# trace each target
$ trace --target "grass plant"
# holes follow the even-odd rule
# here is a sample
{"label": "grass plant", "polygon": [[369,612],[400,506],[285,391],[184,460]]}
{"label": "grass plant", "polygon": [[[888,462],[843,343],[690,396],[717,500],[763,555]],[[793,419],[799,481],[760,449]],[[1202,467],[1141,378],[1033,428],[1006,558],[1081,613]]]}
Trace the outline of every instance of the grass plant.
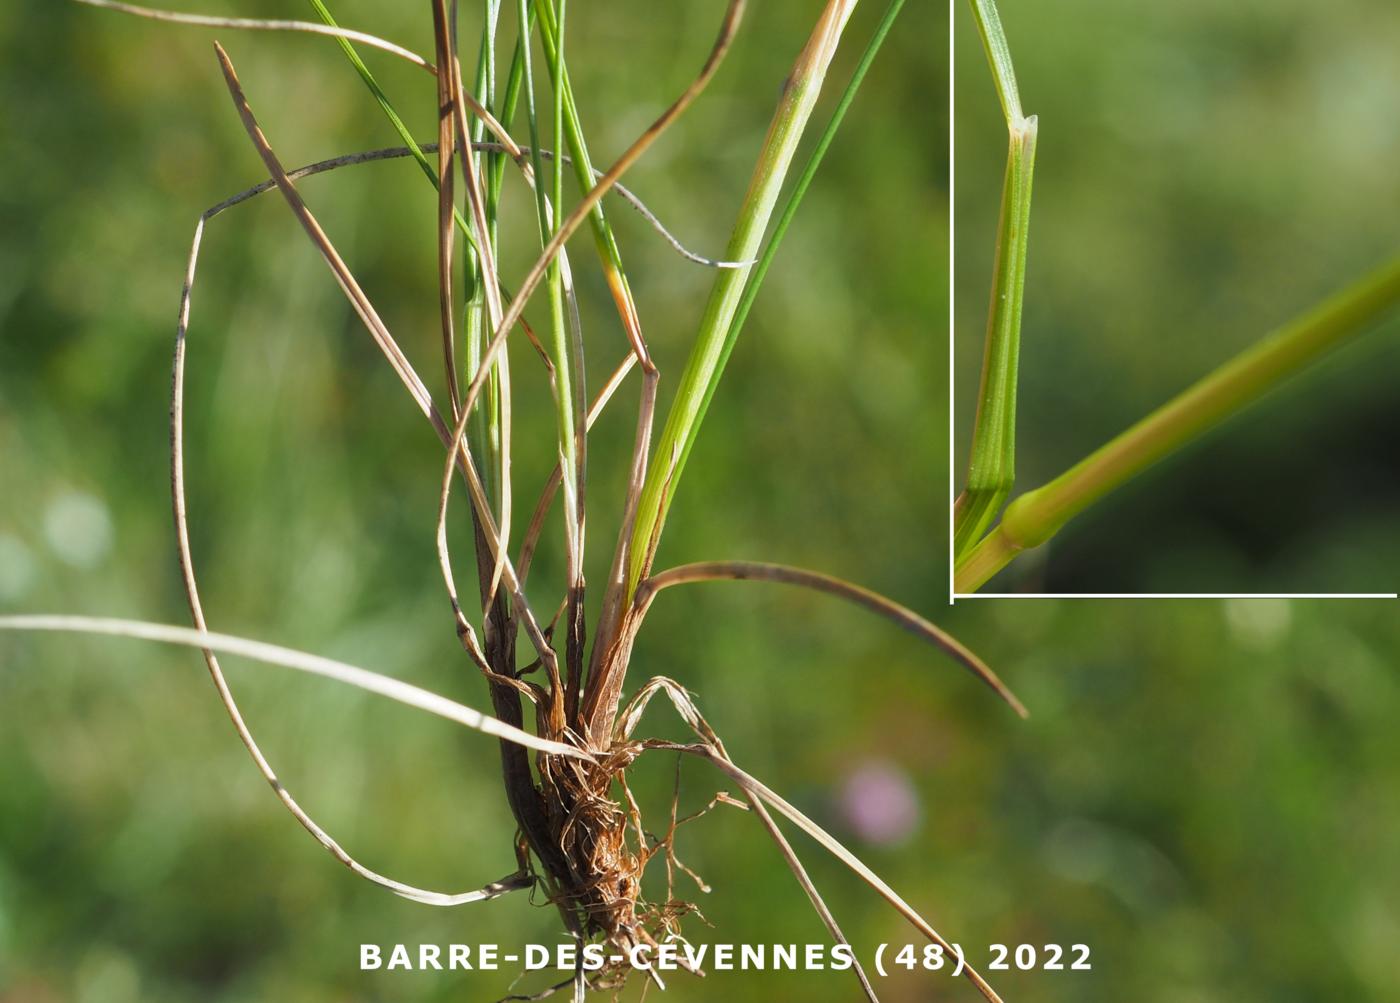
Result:
{"label": "grass plant", "polygon": [[[619,180],[706,89],[741,28],[745,0],[727,0],[714,43],[691,82],[607,169],[595,170],[570,74],[567,0],[485,0],[474,73],[463,71],[454,1],[432,0],[432,56],[339,26],[327,0],[309,0],[315,22],[262,21],[177,14],[103,0],[79,1],[131,14],[219,29],[285,30],[333,37],[404,145],[336,157],[293,170],[283,164],[222,45],[214,46],[228,93],[269,180],[212,207],[197,224],[180,304],[171,404],[172,488],[176,542],[194,628],[69,616],[23,615],[0,618],[0,629],[81,632],[185,645],[201,650],[220,698],[250,756],[287,809],[331,854],[361,877],[417,902],[452,907],[531,887],[558,912],[563,929],[580,941],[608,943],[621,952],[678,935],[694,907],[673,888],[675,820],[665,836],[652,835],[628,786],[628,770],[642,756],[659,751],[702,760],[739,787],[743,797],[714,800],[752,810],[836,943],[846,938],[781,826],[798,828],[872,887],[921,936],[949,951],[953,948],[913,906],[820,825],[734,762],[688,692],[666,676],[628,682],[634,640],[660,591],[702,580],[756,580],[797,586],[856,604],[927,641],[976,676],[1020,714],[1025,707],[977,656],[919,613],[849,582],[818,572],[755,561],[711,561],[657,571],[652,567],[683,469],[734,346],[778,248],[904,0],[891,0],[800,174],[789,177],[857,0],[826,0],[786,80],[721,262],[682,249],[689,259],[714,267],[714,282],[674,395],[660,417],[659,376],[607,208],[610,193],[627,199],[665,229]],[[224,211],[276,190],[330,271],[349,304],[443,447],[435,533],[444,588],[465,659],[479,671],[492,705],[491,715],[358,667],[213,631],[201,596],[186,507],[185,362],[197,261],[206,224]],[[499,738],[505,795],[518,828],[514,871],[471,892],[440,892],[412,886],[365,868],[315,821],[283,785],[251,733],[218,660],[230,653],[330,678],[428,711]],[[417,371],[301,190],[305,179],[365,162],[411,157],[436,191],[436,272],[441,370],[435,391]],[[513,465],[517,384],[509,368],[508,341],[525,338],[548,379],[549,400],[523,404],[551,410],[556,464],[523,520]],[[635,369],[639,373],[635,429],[622,506],[602,515],[588,510],[588,431]],[[591,382],[568,240],[586,225],[628,351],[605,380]],[[359,54],[361,45],[401,58],[431,76],[437,134],[430,143],[413,137],[399,106]],[[584,570],[590,517],[617,527],[596,616],[591,616]],[[638,735],[644,712],[658,696],[673,707],[693,738],[684,742]],[[612,964],[599,972],[579,970],[546,992],[566,990],[576,999],[621,986],[630,972]],[[532,236],[537,257],[516,283],[502,279],[501,233]],[[561,595],[529,574],[539,548],[553,545],[566,570]],[[532,189],[528,212],[512,218],[502,192],[510,172]],[[659,900],[642,895],[642,875],[658,859],[667,863],[667,891]],[[452,491],[460,480],[468,497],[470,521],[453,519]],[[526,309],[537,292],[547,301],[539,330],[526,321]],[[973,966],[961,972],[986,1000],[999,998]],[[561,539],[548,537],[554,501],[562,508]],[[877,995],[859,962],[853,970],[866,999]],[[459,563],[474,566],[470,587],[458,586]],[[467,532],[470,545],[454,549],[454,536]],[[514,24],[514,45],[501,41]]]}

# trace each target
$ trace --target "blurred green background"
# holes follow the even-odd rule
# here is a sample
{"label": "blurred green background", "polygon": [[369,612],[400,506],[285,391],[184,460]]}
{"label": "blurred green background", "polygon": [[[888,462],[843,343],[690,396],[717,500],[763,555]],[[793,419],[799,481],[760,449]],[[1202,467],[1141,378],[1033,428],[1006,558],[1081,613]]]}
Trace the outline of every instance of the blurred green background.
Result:
{"label": "blurred green background", "polygon": [[[1400,250],[1397,109],[1400,105],[1400,7],[1389,0],[1276,0],[1149,2],[1141,0],[1009,0],[1001,5],[1027,114],[1038,114],[1040,126],[1022,340],[1017,469],[1019,491],[1042,484],[1269,331],[1393,257]],[[1400,554],[1400,468],[1394,460],[1400,405],[1393,376],[1400,368],[1400,327],[1394,318],[1072,522],[1054,541],[990,583],[988,589],[1064,592],[1395,592]],[[1006,154],[1006,131],[965,0],[958,0],[956,129],[957,463],[965,469],[981,356],[997,210]]]}
{"label": "blurred green background", "polygon": [[[882,590],[938,618],[996,665],[1033,708],[1023,724],[972,682],[884,623],[818,597],[761,586],[703,586],[659,598],[633,663],[637,680],[662,671],[693,689],[735,758],[833,829],[976,959],[993,943],[1089,943],[1093,973],[992,973],[1007,1000],[1313,1000],[1394,998],[1400,917],[1396,625],[1393,604],[981,602],[946,608],[946,11],[914,2],[874,71],[761,297],[677,495],[660,563],[737,556],[816,566]],[[447,912],[409,903],[351,877],[296,826],[259,779],[218,706],[197,655],[130,642],[0,638],[0,1001],[495,1000],[512,974],[359,974],[357,944],[550,941],[558,916],[519,897]],[[179,280],[196,214],[261,175],[219,81],[208,34],[44,2],[0,13],[0,93],[6,126],[0,169],[0,610],[56,610],[185,622],[169,530],[166,425],[169,356]],[[212,626],[357,661],[483,707],[484,689],[456,647],[431,548],[438,451],[281,204],[264,198],[210,225],[191,336],[189,437],[194,543]],[[407,881],[455,891],[508,872],[512,831],[492,742],[351,691],[230,661],[230,679],[285,785],[363,863]],[[778,89],[818,3],[756,4],[716,85],[629,179],[683,238],[704,253],[720,250]],[[429,373],[437,358],[432,195],[410,164],[366,167],[306,183],[307,196],[413,358]],[[618,153],[686,81],[708,46],[719,6],[616,2],[606,12],[575,5],[571,68],[600,162]],[[331,42],[221,32],[271,138],[290,163],[395,141]],[[752,818],[721,809],[682,832],[679,851],[714,886],[691,933],[698,942],[819,942],[823,931]],[[614,211],[647,332],[665,373],[677,373],[711,276],[671,255],[628,211]],[[855,999],[844,974],[719,974],[671,980],[671,1000]],[[631,428],[632,383],[593,439],[592,579],[601,579]],[[863,955],[912,934],[855,879],[799,841],[813,874]],[[625,350],[584,238],[573,254],[598,373]],[[428,12],[351,0],[333,5],[345,22],[428,49]],[[1338,226],[1317,292],[1386,248],[1381,213]],[[849,779],[876,773],[914,800],[873,830],[845,805]],[[376,56],[371,63],[421,135],[433,131],[427,79]],[[548,463],[548,414],[522,405],[518,486],[524,497]],[[882,982],[885,1000],[971,999],[969,986],[938,976]],[[646,804],[665,812],[674,764],[657,758],[636,771]],[[842,81],[880,10],[859,11],[833,79]],[[1169,17],[1189,41],[1216,37],[1205,5]],[[700,806],[721,783],[687,765],[682,809]],[[1073,90],[1050,57],[1024,86]],[[522,404],[544,388],[524,354],[515,356]],[[969,100],[988,97],[982,68],[970,60],[960,86]],[[246,3],[241,14],[303,16],[300,4]],[[543,555],[536,587],[546,596],[559,575],[557,552]],[[525,268],[529,241],[507,234],[508,268]],[[994,109],[982,99],[988,153],[1000,157]],[[1050,234],[1050,182],[1040,186],[1038,233]],[[1330,44],[1382,44],[1355,25]],[[1269,47],[1241,26],[1230,45]],[[679,733],[662,711],[651,730]],[[1384,167],[1336,154],[1352,170]],[[1080,60],[1104,58],[1082,39]]]}

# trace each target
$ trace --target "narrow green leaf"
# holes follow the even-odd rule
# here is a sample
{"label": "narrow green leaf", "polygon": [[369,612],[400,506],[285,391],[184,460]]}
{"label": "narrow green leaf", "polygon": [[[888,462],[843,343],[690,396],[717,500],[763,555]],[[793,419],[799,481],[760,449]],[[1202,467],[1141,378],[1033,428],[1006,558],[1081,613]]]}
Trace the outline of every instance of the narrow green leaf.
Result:
{"label": "narrow green leaf", "polygon": [[[628,583],[629,599],[646,571],[653,540],[658,537],[683,469],[726,365],[774,257],[850,105],[902,7],[904,0],[891,0],[832,115],[791,192],[772,233],[752,269],[727,270],[718,276],[701,327],[673,404],[644,488],[632,543]],[[726,256],[733,260],[747,260],[755,253],[826,72],[827,62],[821,62],[793,75],[773,124]],[[827,10],[827,17],[840,13],[835,3]]]}
{"label": "narrow green leaf", "polygon": [[1024,494],[1008,506],[1000,524],[959,562],[955,570],[955,589],[959,592],[975,591],[1023,551],[1042,545],[1072,518],[1161,459],[1224,422],[1293,375],[1313,365],[1329,351],[1366,330],[1400,303],[1400,259],[1396,259],[1241,353],[1044,486]]}
{"label": "narrow green leaf", "polygon": [[1014,68],[1009,47],[995,0],[971,0],[972,9],[991,69],[1006,120],[1010,123],[1021,120],[1023,116]]}

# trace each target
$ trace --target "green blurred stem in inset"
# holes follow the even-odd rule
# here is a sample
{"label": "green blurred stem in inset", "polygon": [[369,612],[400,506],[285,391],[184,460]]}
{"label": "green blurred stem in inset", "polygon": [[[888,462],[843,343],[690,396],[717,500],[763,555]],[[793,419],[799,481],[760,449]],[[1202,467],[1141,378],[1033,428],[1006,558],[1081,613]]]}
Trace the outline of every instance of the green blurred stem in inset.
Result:
{"label": "green blurred stem in inset", "polygon": [[957,500],[954,513],[954,554],[960,558],[977,541],[1009,495],[1014,479],[1016,409],[1020,335],[1032,186],[1037,135],[1037,119],[1032,117],[1012,126],[1001,210],[978,404],[965,488]]}
{"label": "green blurred stem in inset", "polygon": [[[777,224],[755,267],[723,270],[716,278],[694,345],[645,482],[630,551],[627,592],[629,603],[648,567],[653,541],[658,538],[685,464],[731,352],[778,247],[866,73],[903,5],[903,0],[891,1],[787,202]],[[856,0],[831,0],[793,70],[767,136],[725,255],[732,261],[745,261],[754,258],[844,27]]]}
{"label": "green blurred stem in inset", "polygon": [[966,483],[954,509],[954,555],[962,558],[983,533],[1009,495],[1014,479],[1016,406],[1020,333],[1038,119],[1024,117],[1006,38],[994,0],[970,0],[1009,130],[1009,144],[996,247],[982,371]]}
{"label": "green blurred stem in inset", "polygon": [[1400,303],[1400,259],[1396,259],[1239,355],[1045,485],[1020,496],[1008,506],[999,525],[955,566],[955,591],[963,593],[975,591],[1022,552],[1045,543],[1069,520],[1144,470],[1238,412],[1293,375],[1318,361],[1325,353],[1362,332]]}

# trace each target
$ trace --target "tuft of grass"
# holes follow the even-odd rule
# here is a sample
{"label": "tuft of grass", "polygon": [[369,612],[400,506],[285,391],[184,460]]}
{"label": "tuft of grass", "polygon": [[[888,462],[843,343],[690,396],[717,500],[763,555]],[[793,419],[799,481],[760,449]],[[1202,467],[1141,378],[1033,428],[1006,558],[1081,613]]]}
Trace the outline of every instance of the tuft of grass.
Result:
{"label": "tuft of grass", "polygon": [[[628,769],[644,753],[669,752],[702,760],[739,786],[743,800],[720,795],[713,801],[752,809],[835,942],[847,940],[779,824],[796,826],[868,884],[922,936],[949,952],[953,947],[899,894],[839,841],[733,760],[688,693],[664,676],[645,680],[624,700],[633,642],[659,592],[696,581],[755,580],[804,588],[860,606],[921,638],[976,676],[1019,714],[1026,709],[982,660],[926,618],[869,590],[818,572],[757,561],[709,561],[652,573],[668,506],[723,370],[775,255],[904,0],[891,0],[808,160],[778,207],[856,0],[827,0],[787,79],[721,263],[692,348],[659,440],[653,443],[658,373],[603,200],[616,192],[649,214],[619,180],[707,89],[740,28],[745,1],[728,0],[714,43],[690,83],[607,169],[594,170],[569,73],[567,0],[487,0],[470,88],[464,80],[454,2],[432,0],[433,60],[337,24],[327,0],[309,0],[320,24],[192,17],[90,0],[134,14],[213,27],[297,31],[334,37],[402,144],[288,170],[251,105],[227,50],[214,44],[230,99],[270,180],[211,207],[198,221],[182,293],[173,367],[171,480],[177,547],[194,630],[138,622],[43,616],[0,619],[0,630],[61,630],[184,644],[202,651],[219,697],[248,751],[287,809],[329,852],[363,878],[420,902],[454,906],[536,886],[575,939],[609,943],[620,953],[676,935],[694,907],[673,893],[675,809],[666,836],[651,836],[627,787]],[[184,468],[184,366],[196,265],[205,224],[233,206],[275,189],[314,246],[370,336],[443,446],[435,530],[440,569],[456,635],[491,699],[490,715],[345,664],[211,631],[190,547]],[[516,872],[475,892],[446,894],[406,885],[360,866],[282,787],[244,720],[217,658],[224,651],[318,674],[409,704],[499,738],[505,796],[518,827]],[[436,263],[443,395],[431,391],[304,196],[299,183],[320,173],[391,157],[411,157],[437,193]],[[617,536],[596,622],[586,622],[588,430],[634,368],[641,373],[635,435]],[[506,346],[524,336],[549,380],[556,464],[521,532],[512,470],[515,399]],[[589,404],[583,329],[566,245],[586,225],[629,352]],[[437,141],[420,142],[357,51],[358,44],[400,56],[434,77]],[[499,273],[500,234],[511,225],[502,196],[504,173],[514,168],[533,192],[523,229],[537,241],[536,259],[512,290]],[[543,603],[528,574],[554,498],[563,498],[564,593]],[[458,583],[451,499],[459,479],[468,494],[474,583]],[[644,713],[657,696],[675,708],[693,738],[681,743],[638,735]],[[613,966],[595,974],[578,970],[566,984],[576,998],[622,986],[627,970]],[[656,859],[665,861],[669,888],[663,902],[642,897],[642,876]],[[538,333],[524,319],[534,295],[542,291],[548,307]],[[974,968],[962,972],[986,999],[999,998]],[[530,146],[518,143],[510,130],[522,110]],[[867,999],[877,997],[858,963],[853,971]],[[502,88],[497,55],[513,52]],[[503,43],[503,22],[514,19],[514,46]]]}

